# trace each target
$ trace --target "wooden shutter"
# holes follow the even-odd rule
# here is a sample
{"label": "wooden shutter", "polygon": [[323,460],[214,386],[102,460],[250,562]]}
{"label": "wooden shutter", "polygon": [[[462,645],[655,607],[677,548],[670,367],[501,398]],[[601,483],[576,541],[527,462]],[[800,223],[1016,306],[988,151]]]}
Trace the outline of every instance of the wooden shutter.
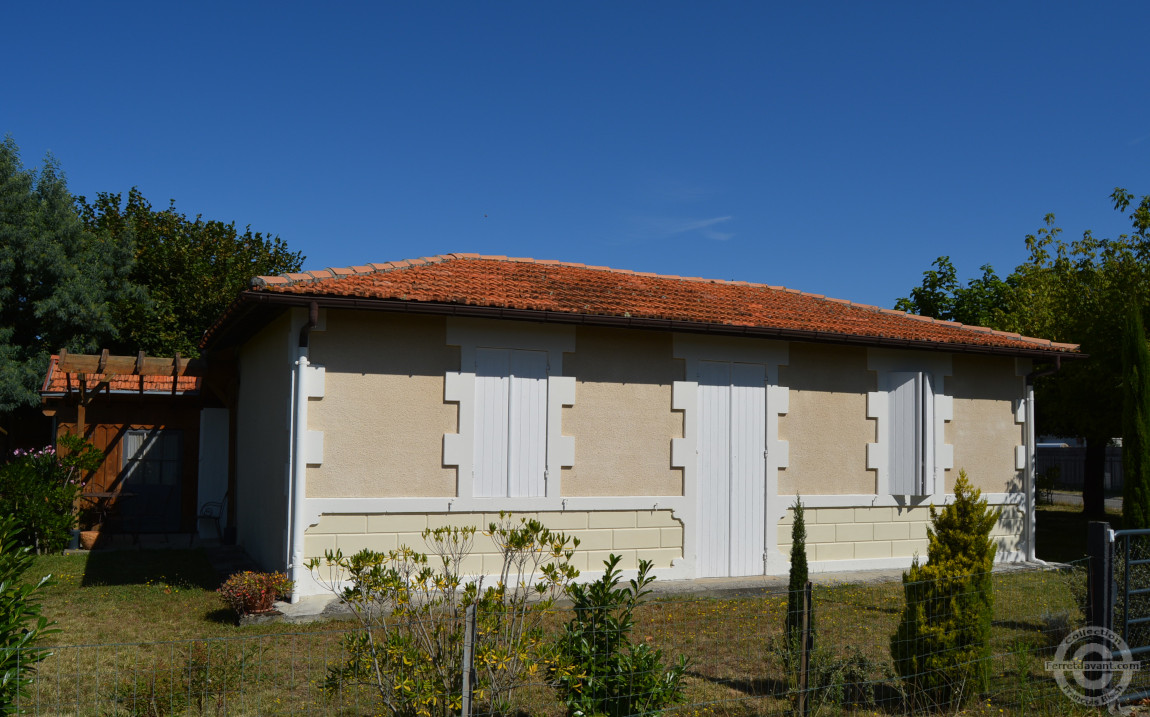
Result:
{"label": "wooden shutter", "polygon": [[476,353],[475,380],[475,414],[474,418],[475,436],[473,451],[473,494],[478,497],[506,497],[508,420],[510,377],[510,350],[478,348]]}
{"label": "wooden shutter", "polygon": [[699,509],[698,572],[701,577],[729,576],[730,548],[729,540],[730,482],[730,363],[701,361],[699,365],[698,470]]}
{"label": "wooden shutter", "polygon": [[928,495],[934,492],[934,459],[933,394],[930,375],[922,372],[896,372],[891,374],[892,388],[889,394],[890,404],[889,492],[894,495]]}
{"label": "wooden shutter", "polygon": [[765,367],[761,364],[733,363],[731,375],[731,500],[729,517],[730,527],[730,575],[748,575],[761,574],[764,569],[763,563],[765,531],[765,436],[766,432]]}
{"label": "wooden shutter", "polygon": [[540,351],[513,350],[510,356],[510,374],[508,457],[508,495],[512,497],[532,497],[545,495],[547,431],[547,353]]}

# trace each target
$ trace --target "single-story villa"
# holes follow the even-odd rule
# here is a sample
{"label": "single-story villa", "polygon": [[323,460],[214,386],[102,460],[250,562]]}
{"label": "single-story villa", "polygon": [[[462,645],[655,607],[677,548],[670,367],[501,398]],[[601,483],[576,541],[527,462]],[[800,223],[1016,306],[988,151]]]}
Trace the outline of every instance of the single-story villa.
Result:
{"label": "single-story villa", "polygon": [[[907,566],[915,554],[925,555],[929,505],[947,501],[960,468],[1003,514],[994,532],[1000,560],[1033,560],[1034,412],[1031,382],[1036,366],[1079,356],[1077,346],[936,320],[772,286],[660,275],[553,261],[455,254],[412,260],[257,278],[204,337],[205,351],[234,353],[238,375],[236,402],[235,522],[239,541],[266,569],[288,569],[298,585],[294,599],[322,591],[301,565],[326,550],[391,549],[405,543],[421,549],[420,531],[440,525],[486,525],[502,509],[529,516],[582,539],[575,566],[593,575],[609,553],[622,554],[625,569],[651,559],[662,579],[777,574],[789,568],[790,509],[799,495],[807,511],[808,551],[813,571]],[[492,573],[498,557],[481,547],[468,568]]]}

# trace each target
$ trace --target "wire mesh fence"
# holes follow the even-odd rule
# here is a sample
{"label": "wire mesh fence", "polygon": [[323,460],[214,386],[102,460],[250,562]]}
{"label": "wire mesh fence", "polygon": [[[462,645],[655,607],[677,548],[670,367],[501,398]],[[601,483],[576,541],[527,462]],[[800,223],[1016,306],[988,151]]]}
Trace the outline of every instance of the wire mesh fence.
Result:
{"label": "wire mesh fence", "polygon": [[[517,644],[522,652],[475,649],[473,714],[527,714],[559,717],[577,712],[571,705],[588,705],[584,713],[635,714],[659,711],[686,717],[794,714],[800,707],[798,662],[784,628],[788,593],[764,589],[717,597],[651,598],[634,609],[629,620],[609,620],[608,612],[582,621],[579,643],[595,648],[581,652],[560,639],[572,629],[574,615],[570,606],[549,608],[538,633]],[[36,669],[33,681],[17,708],[33,715],[270,715],[367,715],[399,713],[446,715],[461,713],[463,664],[438,664],[438,655],[425,655],[422,664],[413,664],[409,647],[419,631],[457,630],[430,617],[372,631],[367,652],[349,652],[347,640],[365,639],[354,623],[340,623],[340,628],[167,643],[58,646]],[[987,651],[960,690],[967,713],[1080,714],[1084,709],[1068,699],[1044,666],[1062,639],[1084,620],[1085,570],[1073,565],[1063,570],[1018,570],[992,574],[993,614]],[[805,703],[810,714],[924,714],[941,710],[915,696],[892,659],[892,644],[906,604],[904,584],[896,582],[815,585],[812,592],[813,647],[810,652]],[[666,684],[680,655],[687,658],[676,701],[664,707],[645,692]],[[517,669],[510,691],[494,696],[483,673]],[[575,697],[588,697],[611,675],[614,701],[571,700],[560,683],[577,686]],[[922,663],[925,672],[953,663],[942,650]],[[427,680],[444,679],[450,688],[433,700]],[[963,599],[952,596],[929,610],[945,612]],[[476,640],[490,639],[481,618]],[[349,656],[365,662],[349,671]]]}

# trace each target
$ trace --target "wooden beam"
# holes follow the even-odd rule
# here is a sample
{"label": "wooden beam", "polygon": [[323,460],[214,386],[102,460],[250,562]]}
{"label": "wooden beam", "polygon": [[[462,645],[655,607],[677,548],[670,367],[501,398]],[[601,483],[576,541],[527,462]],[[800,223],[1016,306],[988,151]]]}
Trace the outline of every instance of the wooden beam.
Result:
{"label": "wooden beam", "polygon": [[103,349],[100,354],[99,357],[96,373],[100,374],[104,374],[109,356],[109,352],[108,349]]}
{"label": "wooden beam", "polygon": [[58,370],[76,373],[103,373],[121,375],[167,376],[177,375],[182,376],[186,375],[201,376],[206,370],[206,362],[201,359],[188,359],[180,356],[179,359],[141,356],[142,352],[134,356],[126,356],[108,355],[101,370],[101,355],[68,355],[57,363]]}
{"label": "wooden beam", "polygon": [[176,351],[173,361],[171,395],[175,396],[177,392],[177,384],[180,373],[180,368],[181,358],[180,354]]}

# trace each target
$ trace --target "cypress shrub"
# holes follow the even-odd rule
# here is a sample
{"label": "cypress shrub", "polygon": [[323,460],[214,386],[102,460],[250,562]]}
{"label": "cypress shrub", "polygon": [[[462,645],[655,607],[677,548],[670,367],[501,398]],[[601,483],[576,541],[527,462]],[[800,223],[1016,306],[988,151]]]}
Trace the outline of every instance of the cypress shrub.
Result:
{"label": "cypress shrub", "polygon": [[914,708],[951,709],[960,705],[986,683],[993,602],[992,570],[996,546],[989,535],[1001,512],[989,508],[980,491],[972,487],[962,470],[955,486],[955,501],[939,512],[931,505],[932,528],[928,530],[928,560],[920,565],[917,556],[903,580],[906,603],[897,631],[891,638],[891,655]]}
{"label": "cypress shrub", "polygon": [[797,496],[793,508],[792,541],[790,559],[788,603],[786,618],[786,636],[790,642],[797,644],[802,625],[802,611],[805,586],[808,581],[808,562],[805,546],[806,534],[803,505]]}
{"label": "cypress shrub", "polygon": [[1124,479],[1123,502],[1123,527],[1130,529],[1144,529],[1150,527],[1150,353],[1148,349],[1139,307],[1135,306],[1129,310],[1122,340],[1122,360],[1125,389],[1123,411],[1123,459]]}

